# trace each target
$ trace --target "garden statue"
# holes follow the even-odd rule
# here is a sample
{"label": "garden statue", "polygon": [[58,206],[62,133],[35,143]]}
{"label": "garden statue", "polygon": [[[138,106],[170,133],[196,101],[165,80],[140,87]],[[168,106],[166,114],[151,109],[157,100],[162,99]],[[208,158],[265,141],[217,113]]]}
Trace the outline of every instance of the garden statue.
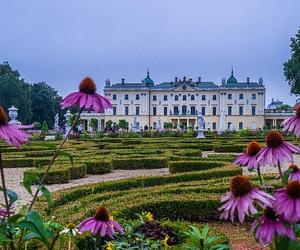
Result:
{"label": "garden statue", "polygon": [[68,109],[65,115],[64,116],[66,119],[66,121],[65,134],[66,136],[71,128],[70,119],[72,116],[72,115],[69,109]]}
{"label": "garden statue", "polygon": [[8,114],[10,119],[9,124],[17,125],[21,125],[21,122],[17,120],[18,114],[18,109],[15,107],[13,106],[8,109],[9,113]]}
{"label": "garden statue", "polygon": [[156,129],[159,131],[163,130],[162,129],[161,121],[159,117],[158,119],[157,125]]}
{"label": "garden statue", "polygon": [[134,132],[138,132],[139,130],[139,126],[137,120],[137,116],[134,116],[134,120],[132,128],[133,133]]}
{"label": "garden statue", "polygon": [[198,115],[199,114],[197,118],[197,120],[198,130],[197,128],[198,133],[196,138],[200,139],[201,138],[205,138],[203,131],[204,133],[204,124],[205,124],[203,116],[199,111]]}
{"label": "garden statue", "polygon": [[222,111],[220,116],[219,127],[218,134],[222,134],[225,130],[224,128],[225,124],[225,116],[223,111]]}
{"label": "garden statue", "polygon": [[54,131],[60,131],[59,122],[59,117],[57,113],[55,116],[54,129]]}

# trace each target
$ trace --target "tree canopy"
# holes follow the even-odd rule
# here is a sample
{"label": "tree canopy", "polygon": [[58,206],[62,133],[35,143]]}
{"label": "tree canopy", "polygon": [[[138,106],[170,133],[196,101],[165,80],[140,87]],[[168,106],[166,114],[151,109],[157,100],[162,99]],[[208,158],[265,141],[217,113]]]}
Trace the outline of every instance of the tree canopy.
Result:
{"label": "tree canopy", "polygon": [[290,86],[290,91],[291,93],[296,95],[300,95],[300,28],[298,32],[293,39],[292,37],[291,39],[291,43],[290,47],[291,49],[291,57],[288,61],[284,63],[284,74]]}
{"label": "tree canopy", "polygon": [[11,66],[6,62],[2,63],[4,64],[0,64],[0,105],[4,107],[6,111],[13,105],[18,108],[19,119],[22,123],[27,124],[35,122],[43,123],[44,120],[48,125],[51,129],[53,127],[54,119],[56,113],[59,113],[61,119],[63,118],[63,114],[60,108],[60,104],[61,98],[58,94],[56,90],[51,87],[44,82],[34,83],[36,84],[31,84],[22,79],[18,71],[11,68]]}

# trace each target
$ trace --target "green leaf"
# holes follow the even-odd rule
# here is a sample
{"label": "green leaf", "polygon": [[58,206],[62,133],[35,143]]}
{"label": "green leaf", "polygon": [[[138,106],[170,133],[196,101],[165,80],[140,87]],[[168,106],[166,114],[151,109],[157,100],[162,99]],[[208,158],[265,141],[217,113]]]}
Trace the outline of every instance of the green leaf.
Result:
{"label": "green leaf", "polygon": [[23,181],[23,185],[29,194],[30,193],[32,196],[32,191],[31,187],[32,183],[36,180],[39,180],[38,176],[34,174],[26,174],[24,177]]}
{"label": "green leaf", "polygon": [[14,223],[22,217],[24,216],[21,214],[16,214],[14,215],[9,217],[8,220],[9,223]]}
{"label": "green leaf", "polygon": [[42,186],[41,185],[40,190],[43,194],[48,204],[48,208],[50,208],[52,204],[52,199],[51,194],[48,189],[44,186]]}
{"label": "green leaf", "polygon": [[69,159],[73,167],[74,163],[73,156],[71,153],[64,151],[60,151],[59,150],[58,155],[65,156]]}
{"label": "green leaf", "polygon": [[0,242],[10,242],[10,239],[3,235],[0,235]]}
{"label": "green leaf", "polygon": [[14,191],[7,189],[6,190],[7,195],[9,198],[9,206],[10,206],[15,202],[18,200],[18,196]]}
{"label": "green leaf", "polygon": [[282,180],[282,184],[283,186],[287,186],[289,180],[289,176],[290,174],[293,170],[290,168],[286,170],[283,175]]}

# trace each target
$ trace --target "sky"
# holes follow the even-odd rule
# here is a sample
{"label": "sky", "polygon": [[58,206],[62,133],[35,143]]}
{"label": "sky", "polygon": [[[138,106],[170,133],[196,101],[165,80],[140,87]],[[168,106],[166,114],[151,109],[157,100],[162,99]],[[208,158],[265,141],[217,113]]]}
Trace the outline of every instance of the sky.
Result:
{"label": "sky", "polygon": [[267,92],[267,104],[273,97],[293,105],[296,97],[289,95],[289,87],[283,74],[283,63],[290,58],[290,38],[296,34],[300,25],[300,0],[163,0],[11,0],[7,1],[1,0],[0,5],[0,61],[8,61],[12,67],[18,70],[23,78],[32,83],[44,81],[59,91],[62,96],[77,89],[80,80],[86,76],[91,76],[97,84],[99,92],[103,92],[104,80],[109,78],[113,84],[123,78],[130,82],[139,82],[145,77],[148,66],[152,78],[156,83],[173,80],[175,76],[181,77],[186,76],[196,79],[201,76],[203,81],[212,81],[219,85],[223,77],[228,78],[232,67],[237,80],[245,81],[248,76],[253,81],[258,81],[259,77],[263,77]]}

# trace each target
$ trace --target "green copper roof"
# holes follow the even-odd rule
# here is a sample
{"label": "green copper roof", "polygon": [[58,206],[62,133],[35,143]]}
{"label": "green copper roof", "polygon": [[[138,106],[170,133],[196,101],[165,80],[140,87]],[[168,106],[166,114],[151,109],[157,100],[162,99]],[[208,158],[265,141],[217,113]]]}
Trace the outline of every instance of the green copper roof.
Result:
{"label": "green copper roof", "polygon": [[236,84],[237,83],[237,79],[236,79],[233,74],[233,70],[232,68],[231,75],[228,79],[227,82],[227,84]]}
{"label": "green copper roof", "polygon": [[146,86],[150,85],[154,85],[154,81],[150,78],[149,70],[148,68],[147,75],[147,76],[144,80],[144,82]]}

